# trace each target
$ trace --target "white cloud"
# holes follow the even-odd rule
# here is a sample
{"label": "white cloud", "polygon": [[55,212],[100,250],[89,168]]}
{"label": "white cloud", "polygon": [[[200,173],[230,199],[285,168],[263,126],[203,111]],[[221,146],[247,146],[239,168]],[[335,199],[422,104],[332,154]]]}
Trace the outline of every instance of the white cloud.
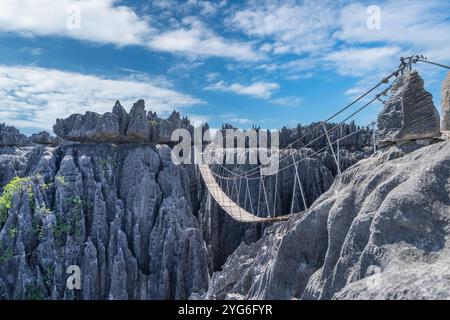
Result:
{"label": "white cloud", "polygon": [[148,47],[153,50],[162,51],[166,51],[184,54],[191,56],[206,56],[232,58],[237,60],[250,61],[262,59],[262,55],[255,52],[250,44],[244,42],[228,40],[216,34],[209,28],[196,18],[188,17],[183,20],[185,26],[177,29],[164,32],[154,36],[148,43]]}
{"label": "white cloud", "polygon": [[332,1],[304,1],[300,3],[295,1],[286,1],[267,0],[263,1],[252,1],[246,8],[236,11],[228,21],[228,25],[233,28],[243,31],[246,35],[262,38],[268,38],[272,40],[271,44],[265,44],[261,46],[261,50],[266,51],[271,51],[276,54],[291,53],[296,53],[298,54],[315,52],[329,48],[333,46],[335,42],[330,35],[330,30],[336,27],[337,23],[335,5]]}
{"label": "white cloud", "polygon": [[176,73],[183,77],[187,77],[190,75],[189,72],[205,64],[201,61],[191,61],[189,62],[178,62],[168,69],[168,73]]}
{"label": "white cloud", "polygon": [[270,100],[272,101],[269,101],[275,104],[284,106],[295,107],[299,106],[302,102],[302,98],[297,96],[285,96],[287,97],[282,97]]}
{"label": "white cloud", "polygon": [[345,75],[362,76],[370,72],[380,72],[381,70],[385,70],[392,67],[392,65],[397,58],[398,54],[401,50],[399,47],[378,47],[376,48],[355,48],[345,49],[328,54],[325,58],[326,61],[333,62],[335,67],[339,73]]}
{"label": "white cloud", "polygon": [[221,119],[225,119],[224,121],[231,124],[244,125],[248,125],[252,123],[253,123],[253,121],[249,119],[242,117],[236,114],[222,114],[219,116]]}
{"label": "white cloud", "polygon": [[[116,0],[87,0],[83,1],[69,0],[2,0],[0,14],[0,31],[15,32],[27,35],[46,36],[63,36],[102,44],[129,45],[140,44],[145,36],[149,35],[151,30],[144,18],[138,16],[129,8],[125,6],[115,6]],[[72,14],[69,9],[76,7],[80,9],[80,29],[69,29],[67,25]]]}
{"label": "white cloud", "polygon": [[25,52],[29,54],[34,57],[39,56],[43,54],[43,50],[42,48],[34,47],[22,47],[24,48],[20,49],[21,52]]}
{"label": "white cloud", "polygon": [[[182,25],[175,23],[173,27],[159,24],[157,19],[161,17],[139,16],[129,7],[122,5],[116,0],[85,0],[81,1],[73,0],[2,0],[0,14],[0,32],[12,32],[27,36],[55,36],[66,37],[89,42],[103,44],[111,44],[119,46],[136,45],[143,46],[151,50],[177,53],[195,57],[221,57],[247,61],[259,60],[263,56],[254,50],[251,43],[227,39],[218,35],[201,22],[193,18],[185,18]],[[68,28],[68,21],[77,16],[77,11],[69,11],[73,8],[79,8],[80,28]],[[205,13],[211,14],[213,9],[219,6],[203,3],[199,5]]]}
{"label": "white cloud", "polygon": [[340,22],[341,28],[336,34],[337,39],[351,43],[367,44],[384,42],[389,45],[401,46],[410,50],[428,55],[436,59],[450,60],[450,23],[449,19],[450,3],[446,0],[413,1],[401,0],[395,1],[385,1],[377,3],[381,10],[381,24],[380,29],[369,30],[366,25],[367,14],[365,5],[356,3],[344,7],[341,13]]}
{"label": "white cloud", "polygon": [[45,129],[50,130],[56,119],[66,117],[73,113],[83,113],[89,110],[101,113],[111,111],[115,99],[119,99],[125,107],[129,108],[136,100],[142,98],[146,100],[148,110],[156,111],[160,113],[167,113],[176,108],[178,109],[201,103],[203,101],[167,88],[149,79],[138,78],[109,79],[95,76],[49,69],[30,67],[13,67],[0,65],[0,109],[1,121],[24,128]]}
{"label": "white cloud", "polygon": [[[259,68],[268,71],[281,71],[288,74],[290,70],[309,70],[311,66],[323,70],[337,69],[339,73],[360,76],[370,75],[375,70],[382,71],[387,66],[391,69],[398,64],[400,55],[422,53],[432,59],[443,61],[450,61],[450,22],[449,18],[450,4],[447,0],[412,1],[404,0],[371,2],[367,1],[335,1],[321,0],[317,1],[275,0],[253,0],[242,6],[236,7],[226,21],[230,30],[237,30],[258,41],[259,51],[267,54],[272,53],[272,61],[262,64]],[[368,5],[377,4],[381,10],[381,29],[370,30],[367,26],[367,21],[370,15],[367,11]],[[347,58],[344,53],[352,54],[351,60]],[[283,59],[293,54],[299,57]],[[292,59],[289,70],[288,60]],[[370,66],[375,61],[377,65]],[[348,51],[350,47],[355,51]],[[358,52],[362,56],[355,56]]]}
{"label": "white cloud", "polygon": [[197,126],[195,127],[200,126],[208,122],[211,117],[205,115],[191,114],[187,114],[187,116],[189,119],[192,125]]}
{"label": "white cloud", "polygon": [[[190,120],[191,123],[195,126],[199,126],[217,118],[222,119],[222,121],[228,123],[236,125],[248,125],[252,123],[253,123],[253,121],[247,118],[241,117],[235,113],[221,114],[217,116],[200,115],[196,114],[190,114],[188,113],[187,115]],[[209,129],[212,130],[212,128]]]}
{"label": "white cloud", "polygon": [[207,74],[206,75],[206,80],[209,82],[211,82],[219,78],[220,77],[220,73],[215,72],[211,72]]}
{"label": "white cloud", "polygon": [[269,82],[256,82],[249,85],[242,85],[237,83],[231,84],[227,84],[221,81],[214,84],[210,85],[205,88],[206,90],[210,90],[226,92],[231,92],[236,94],[243,95],[251,96],[257,98],[267,99],[270,98],[275,90],[279,89],[279,85],[277,83]]}

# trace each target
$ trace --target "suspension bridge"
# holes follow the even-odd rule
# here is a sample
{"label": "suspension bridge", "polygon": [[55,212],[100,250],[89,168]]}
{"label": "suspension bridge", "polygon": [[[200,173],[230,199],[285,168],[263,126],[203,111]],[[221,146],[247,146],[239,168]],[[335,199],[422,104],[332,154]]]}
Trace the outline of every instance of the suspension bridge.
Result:
{"label": "suspension bridge", "polygon": [[[280,157],[275,164],[288,163],[280,168],[271,178],[275,180],[274,186],[273,199],[269,200],[266,180],[269,176],[261,175],[262,164],[243,172],[237,173],[217,162],[212,165],[203,164],[199,165],[199,170],[210,195],[219,206],[234,220],[245,223],[271,223],[287,220],[294,215],[303,213],[308,210],[308,207],[298,169],[300,163],[314,156],[329,150],[333,157],[338,175],[341,175],[340,154],[340,145],[342,141],[363,130],[372,130],[372,139],[373,153],[377,151],[376,130],[376,121],[344,136],[338,132],[346,122],[377,101],[385,102],[380,97],[386,96],[400,75],[412,69],[412,65],[421,62],[440,67],[450,69],[450,67],[436,62],[428,61],[425,57],[416,55],[406,58],[401,58],[401,64],[395,71],[380,81],[373,87],[339,110],[331,116],[312,127],[300,137],[287,145],[286,154]],[[294,171],[294,182],[292,188],[292,201],[289,214],[280,215],[276,213],[278,194],[278,187],[279,173],[292,167]],[[325,125],[352,107],[366,98],[385,85],[385,87],[343,120],[329,128]],[[312,146],[323,138],[327,145],[309,155],[302,155],[301,150]],[[298,149],[294,148],[294,145],[310,135],[317,134],[318,130],[323,131],[320,135]],[[304,211],[294,213],[294,202],[298,191],[300,194]],[[254,201],[250,191],[249,182],[259,182],[257,201]],[[332,142],[330,137],[333,132],[336,138]],[[213,171],[214,167],[219,168],[221,173]]]}

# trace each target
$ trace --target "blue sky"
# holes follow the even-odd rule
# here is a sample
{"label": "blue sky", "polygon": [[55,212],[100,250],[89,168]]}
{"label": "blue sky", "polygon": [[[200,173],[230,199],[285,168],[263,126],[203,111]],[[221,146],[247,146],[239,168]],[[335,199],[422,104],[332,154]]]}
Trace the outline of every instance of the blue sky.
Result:
{"label": "blue sky", "polygon": [[[167,116],[174,108],[197,123],[207,121],[214,128],[225,122],[244,128],[256,125],[267,128],[277,128],[324,119],[365,89],[395,69],[401,55],[421,53],[436,61],[450,63],[450,2],[443,0],[415,1],[306,1],[283,0],[233,1],[229,0],[207,1],[185,0],[143,1],[83,0],[2,0],[0,14],[0,121],[17,126],[24,132],[29,133],[44,129],[50,130],[56,118],[89,110],[102,113],[111,110],[117,98],[128,110],[134,101],[144,97],[148,109],[157,111],[160,116]],[[434,67],[420,66],[419,70],[426,81],[426,88],[433,94],[436,106],[440,109],[440,85],[447,72]],[[381,106],[377,104],[356,118],[358,124],[366,124],[374,120]],[[368,28],[367,22],[374,14],[368,5],[377,5],[380,10],[379,28]]]}

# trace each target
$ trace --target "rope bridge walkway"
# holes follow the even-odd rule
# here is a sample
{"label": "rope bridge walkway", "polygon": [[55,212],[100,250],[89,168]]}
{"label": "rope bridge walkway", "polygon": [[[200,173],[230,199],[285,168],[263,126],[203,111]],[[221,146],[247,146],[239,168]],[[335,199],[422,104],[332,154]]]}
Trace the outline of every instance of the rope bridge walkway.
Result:
{"label": "rope bridge walkway", "polygon": [[[308,207],[298,169],[300,163],[326,151],[330,150],[336,165],[337,173],[341,175],[340,154],[340,142],[359,132],[372,128],[372,135],[373,153],[377,151],[376,136],[376,121],[345,136],[341,134],[342,125],[357,114],[376,101],[382,101],[381,97],[386,95],[400,75],[406,70],[411,70],[413,63],[422,62],[449,69],[449,66],[429,61],[424,56],[413,56],[406,58],[401,58],[401,63],[398,69],[382,80],[369,90],[328,118],[309,129],[306,133],[288,145],[286,149],[287,153],[278,159],[274,164],[289,163],[270,176],[261,175],[262,164],[242,173],[237,173],[218,163],[212,165],[221,169],[222,173],[215,172],[206,164],[199,165],[199,170],[206,186],[211,196],[222,209],[234,220],[245,223],[270,223],[288,220],[293,215],[306,212]],[[278,183],[280,173],[289,168],[294,168],[294,182],[292,188],[292,197],[289,214],[277,215]],[[395,81],[362,106],[340,122],[327,129],[326,124],[333,119],[363,99],[383,85],[388,84],[393,77]],[[301,150],[313,145],[321,139],[325,139],[327,145],[311,154],[302,156]],[[308,136],[318,132],[316,130],[324,130],[321,135],[304,145],[299,149],[294,149],[293,146]],[[252,181],[259,183],[257,199],[253,202],[249,185]],[[266,185],[268,179],[274,179],[274,188],[273,197],[269,199]],[[302,206],[304,210],[300,212],[294,212],[296,195],[299,191],[302,200],[301,204],[297,203],[297,208]],[[330,136],[333,131],[336,137],[335,141],[331,141]]]}

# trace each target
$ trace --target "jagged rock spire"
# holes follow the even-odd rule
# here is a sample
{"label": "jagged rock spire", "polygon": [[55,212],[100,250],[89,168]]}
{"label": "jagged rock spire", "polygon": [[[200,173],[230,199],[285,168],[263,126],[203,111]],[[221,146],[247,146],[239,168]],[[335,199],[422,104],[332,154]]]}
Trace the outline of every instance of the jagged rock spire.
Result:
{"label": "jagged rock spire", "polygon": [[29,139],[24,135],[20,133],[20,131],[16,128],[12,126],[8,126],[4,123],[0,123],[0,146],[17,146],[19,147],[29,145],[30,143]]}
{"label": "jagged rock spire", "polygon": [[77,114],[72,115],[66,119],[58,119],[53,128],[55,133],[60,137],[65,140],[84,142],[96,142],[100,143],[104,142],[119,143],[145,143],[162,144],[171,142],[171,135],[174,130],[180,128],[184,128],[193,132],[193,128],[188,120],[181,121],[180,114],[174,111],[168,119],[162,119],[157,117],[156,113],[145,111],[145,101],[141,99],[136,102],[128,113],[118,100],[116,102],[112,111],[101,115],[93,112],[87,112],[85,115]]}
{"label": "jagged rock spire", "polygon": [[378,138],[381,146],[392,142],[432,138],[440,135],[440,123],[439,114],[434,105],[431,94],[424,89],[424,82],[416,70],[411,70],[398,78],[391,91],[391,95],[378,117],[378,121],[379,133]]}

